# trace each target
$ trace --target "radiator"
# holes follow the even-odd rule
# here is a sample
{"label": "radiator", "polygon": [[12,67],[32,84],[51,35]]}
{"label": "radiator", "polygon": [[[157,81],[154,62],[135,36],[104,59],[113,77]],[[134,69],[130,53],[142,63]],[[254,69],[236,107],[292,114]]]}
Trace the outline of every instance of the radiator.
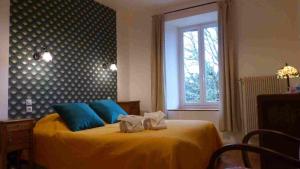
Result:
{"label": "radiator", "polygon": [[257,101],[257,96],[263,94],[276,94],[285,93],[287,89],[287,85],[286,80],[277,79],[277,77],[275,76],[262,76],[258,77],[247,77],[240,79],[240,87],[241,101],[242,119],[243,129],[245,133],[255,129],[258,129],[258,122]]}

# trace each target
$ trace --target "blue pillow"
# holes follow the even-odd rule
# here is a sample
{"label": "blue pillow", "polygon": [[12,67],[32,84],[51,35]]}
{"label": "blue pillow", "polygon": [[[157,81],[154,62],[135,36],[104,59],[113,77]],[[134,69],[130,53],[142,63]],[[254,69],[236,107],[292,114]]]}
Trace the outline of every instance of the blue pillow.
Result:
{"label": "blue pillow", "polygon": [[83,103],[68,103],[64,104],[59,104],[53,105],[54,110],[56,111],[65,122],[69,128],[73,131],[78,131],[82,130],[87,129],[104,126],[104,122],[99,117],[87,104]]}
{"label": "blue pillow", "polygon": [[92,109],[104,120],[108,123],[112,124],[118,122],[118,117],[121,115],[128,115],[128,113],[123,110],[117,103],[112,100],[99,100],[94,102],[93,102],[89,104]]}

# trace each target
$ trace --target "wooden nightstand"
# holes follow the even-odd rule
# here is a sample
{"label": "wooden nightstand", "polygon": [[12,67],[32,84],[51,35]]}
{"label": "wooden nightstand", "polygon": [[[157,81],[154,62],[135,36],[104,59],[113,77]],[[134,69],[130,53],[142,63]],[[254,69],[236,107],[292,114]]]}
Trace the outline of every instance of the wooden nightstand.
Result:
{"label": "wooden nightstand", "polygon": [[140,110],[140,101],[120,101],[116,102],[129,114],[132,115],[141,115]]}
{"label": "wooden nightstand", "polygon": [[20,120],[0,120],[0,169],[6,169],[8,164],[7,159],[8,154],[14,152],[18,152],[19,156],[23,150],[28,150],[28,160],[29,168],[33,168],[33,129],[35,122],[33,119],[24,119]]}

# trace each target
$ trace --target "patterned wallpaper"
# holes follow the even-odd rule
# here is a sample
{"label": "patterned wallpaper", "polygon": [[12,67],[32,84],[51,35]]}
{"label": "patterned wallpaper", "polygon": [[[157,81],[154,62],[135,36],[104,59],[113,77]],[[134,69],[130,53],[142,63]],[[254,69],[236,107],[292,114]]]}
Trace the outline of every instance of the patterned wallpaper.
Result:
{"label": "patterned wallpaper", "polygon": [[[109,63],[116,60],[116,14],[114,10],[97,3],[92,0],[11,0],[10,35],[10,56],[9,60],[10,64],[9,73],[9,118],[25,118],[27,117],[40,118],[53,111],[51,105],[56,103],[75,102],[89,102],[97,99],[106,98],[116,99],[117,95],[117,73],[102,67],[102,63]],[[34,60],[32,56],[34,52],[41,51],[42,46],[47,46],[53,57],[52,62],[46,62],[42,60]],[[26,112],[25,100],[29,98],[33,101],[33,113]]]}

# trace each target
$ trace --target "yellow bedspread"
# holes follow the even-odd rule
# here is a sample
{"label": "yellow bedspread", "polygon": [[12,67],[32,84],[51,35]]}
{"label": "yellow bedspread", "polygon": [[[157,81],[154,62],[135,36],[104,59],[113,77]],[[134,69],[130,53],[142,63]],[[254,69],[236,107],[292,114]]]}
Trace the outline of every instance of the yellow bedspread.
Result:
{"label": "yellow bedspread", "polygon": [[102,127],[76,132],[71,132],[61,120],[58,114],[52,114],[45,117],[38,122],[34,130],[35,144],[35,159],[36,163],[48,169],[202,169],[206,168],[210,157],[213,152],[222,145],[217,131],[211,122],[201,121],[188,121],[170,120],[166,122],[169,129],[156,131],[146,131],[138,133],[119,133],[119,124],[110,124]]}

